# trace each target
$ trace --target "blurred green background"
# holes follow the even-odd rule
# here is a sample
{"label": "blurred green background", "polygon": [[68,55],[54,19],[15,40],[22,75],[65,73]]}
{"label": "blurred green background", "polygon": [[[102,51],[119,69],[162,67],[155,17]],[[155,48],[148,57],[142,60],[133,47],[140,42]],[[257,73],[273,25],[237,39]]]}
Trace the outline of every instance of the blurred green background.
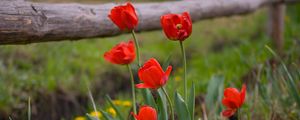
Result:
{"label": "blurred green background", "polygon": [[[125,66],[112,65],[104,60],[102,56],[105,52],[121,41],[126,41],[132,38],[130,34],[125,34],[119,36],[107,38],[86,39],[78,41],[67,41],[59,42],[39,43],[24,45],[8,45],[0,47],[0,116],[11,116],[12,118],[19,119],[25,118],[27,109],[27,102],[29,95],[32,100],[33,109],[32,113],[34,118],[42,118],[41,116],[56,116],[64,116],[68,118],[79,115],[83,115],[91,110],[91,104],[88,99],[87,94],[87,85],[91,88],[97,104],[104,105],[103,97],[106,93],[110,94],[114,99],[130,100],[129,91],[129,77]],[[283,108],[277,111],[272,111],[271,105],[280,104],[274,101],[272,93],[268,93],[269,80],[278,79],[284,80],[286,75],[281,70],[280,64],[277,64],[280,73],[277,77],[273,78],[276,70],[271,64],[274,57],[265,45],[272,47],[272,40],[266,35],[268,10],[263,8],[254,13],[249,15],[204,20],[193,24],[193,33],[185,42],[187,54],[188,75],[187,77],[189,81],[193,81],[196,86],[196,94],[200,102],[204,99],[219,102],[219,98],[212,96],[207,97],[206,93],[213,94],[206,90],[220,89],[211,84],[216,84],[226,88],[230,86],[239,88],[242,82],[251,83],[254,87],[248,89],[255,91],[248,94],[249,101],[246,105],[246,111],[262,108],[263,112],[249,114],[245,118],[259,119],[270,118],[271,114],[280,115],[288,112],[291,114],[282,115],[281,118],[296,119],[300,116],[296,108],[286,112]],[[171,91],[176,89],[181,90],[182,78],[182,70],[181,65],[179,43],[167,40],[162,31],[157,31],[138,33],[137,36],[140,42],[141,48],[142,60],[145,61],[152,57],[156,58],[162,63],[170,58],[170,64],[175,66],[167,88]],[[289,65],[295,79],[297,90],[299,92],[299,73],[300,13],[300,5],[292,5],[287,8],[287,13],[285,17],[285,56],[283,60],[287,65]],[[50,0],[46,1],[36,0],[32,0],[38,2],[70,2],[91,3],[96,2],[93,0],[84,1],[82,0]],[[261,93],[259,101],[267,101],[266,104],[261,105],[259,104],[253,108],[254,98],[257,93]],[[209,112],[209,116],[217,116],[210,119],[219,119],[220,108],[214,112]],[[258,79],[266,86],[255,87]],[[277,99],[288,99],[288,96],[283,93]],[[200,107],[197,112],[197,116],[201,117],[203,111]],[[206,102],[208,108],[217,104],[213,102]],[[95,1],[99,3],[112,1],[107,0]],[[146,2],[156,0],[142,0]],[[266,91],[265,95],[260,91]],[[268,96],[272,99],[268,102]],[[271,72],[266,71],[271,68]],[[286,100],[281,104],[286,104]]]}

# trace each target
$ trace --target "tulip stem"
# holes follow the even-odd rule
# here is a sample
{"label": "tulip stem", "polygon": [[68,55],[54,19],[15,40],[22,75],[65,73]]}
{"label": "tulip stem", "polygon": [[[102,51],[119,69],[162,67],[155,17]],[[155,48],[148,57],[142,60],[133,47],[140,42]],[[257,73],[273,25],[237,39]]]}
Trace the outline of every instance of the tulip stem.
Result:
{"label": "tulip stem", "polygon": [[183,43],[183,41],[179,41],[180,43],[181,50],[182,54],[183,66],[183,70],[184,74],[183,72],[184,86],[184,100],[187,101],[187,87],[186,72],[186,58],[185,49]]}
{"label": "tulip stem", "polygon": [[130,64],[127,64],[127,67],[130,73],[131,80],[132,94],[133,108],[134,115],[135,114],[137,114],[136,107],[136,103],[135,92],[135,88],[134,84],[135,86],[134,82],[134,78]]}
{"label": "tulip stem", "polygon": [[140,56],[139,48],[139,44],[135,34],[135,32],[133,29],[132,32],[131,32],[134,39],[136,49],[137,59],[138,63],[138,67],[141,67]]}
{"label": "tulip stem", "polygon": [[241,120],[240,117],[240,109],[237,109],[237,119],[240,120]]}
{"label": "tulip stem", "polygon": [[161,88],[165,95],[169,103],[169,107],[171,114],[171,119],[174,120],[176,119],[174,119],[174,115],[173,106],[171,100],[164,87],[161,87]]}

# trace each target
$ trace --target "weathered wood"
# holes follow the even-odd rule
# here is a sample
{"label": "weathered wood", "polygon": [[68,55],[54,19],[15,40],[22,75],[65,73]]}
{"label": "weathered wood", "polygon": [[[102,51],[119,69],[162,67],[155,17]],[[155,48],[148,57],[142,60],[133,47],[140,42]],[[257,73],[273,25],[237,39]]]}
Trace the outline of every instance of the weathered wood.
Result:
{"label": "weathered wood", "polygon": [[275,47],[276,51],[278,54],[282,54],[283,50],[284,42],[284,24],[285,8],[285,4],[279,3],[275,3],[271,5],[269,11],[269,20],[270,24],[269,28],[270,36],[273,41],[273,43]]}
{"label": "weathered wood", "polygon": [[[107,16],[110,10],[115,4],[88,5],[78,4],[55,4],[37,3],[25,2],[21,0],[0,0],[0,44],[23,44],[39,42],[69,40],[76,40],[86,38],[113,36],[121,33],[115,25],[109,20]],[[160,29],[160,16],[167,13],[180,13],[184,11],[189,11],[192,17],[193,21],[197,21],[203,19],[225,16],[244,14],[253,12],[260,7],[275,2],[271,2],[268,0],[188,0],[184,1],[151,3],[146,3],[134,4],[136,8],[139,18],[139,23],[137,31],[144,31]],[[300,0],[292,0],[296,2]]]}

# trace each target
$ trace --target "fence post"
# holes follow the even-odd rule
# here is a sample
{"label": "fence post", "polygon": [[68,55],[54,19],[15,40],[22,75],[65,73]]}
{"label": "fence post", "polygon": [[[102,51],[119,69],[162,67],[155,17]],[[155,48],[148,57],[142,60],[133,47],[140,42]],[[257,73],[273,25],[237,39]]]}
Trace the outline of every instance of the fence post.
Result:
{"label": "fence post", "polygon": [[269,34],[272,40],[273,40],[273,44],[277,53],[280,55],[283,53],[284,41],[284,23],[285,9],[285,5],[283,1],[281,2],[272,3],[270,6],[269,13]]}

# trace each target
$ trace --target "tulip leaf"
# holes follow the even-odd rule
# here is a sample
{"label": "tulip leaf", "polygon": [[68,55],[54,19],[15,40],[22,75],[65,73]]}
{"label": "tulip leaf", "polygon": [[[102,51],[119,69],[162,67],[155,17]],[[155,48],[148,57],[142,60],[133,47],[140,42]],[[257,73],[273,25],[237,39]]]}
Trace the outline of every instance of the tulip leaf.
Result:
{"label": "tulip leaf", "polygon": [[117,117],[121,120],[125,120],[120,111],[113,103],[111,99],[107,94],[106,96],[106,100],[108,101],[112,108],[113,107],[114,108],[117,114]]}
{"label": "tulip leaf", "polygon": [[205,99],[206,104],[209,110],[212,111],[218,109],[215,107],[217,107],[219,103],[217,102],[220,101],[221,101],[223,94],[222,96],[224,82],[223,82],[225,78],[224,77],[223,75],[214,75],[209,82],[207,89],[207,93]]}
{"label": "tulip leaf", "polygon": [[96,117],[94,117],[87,113],[86,115],[88,119],[89,120],[100,120]]}
{"label": "tulip leaf", "polygon": [[154,99],[152,95],[150,90],[148,89],[142,89],[142,94],[145,101],[145,104],[150,106],[156,109],[157,109],[157,107]]}
{"label": "tulip leaf", "polygon": [[167,104],[166,99],[162,91],[160,90],[158,90],[158,98],[157,102],[158,112],[158,116],[159,120],[168,120],[168,115]]}
{"label": "tulip leaf", "polygon": [[175,110],[177,114],[178,118],[178,120],[191,120],[190,114],[187,106],[180,94],[176,92],[174,98],[175,96]]}
{"label": "tulip leaf", "polygon": [[280,56],[273,51],[269,46],[265,46],[273,55],[275,57],[279,60],[282,66],[284,71],[286,74],[288,78],[287,79],[287,85],[289,89],[288,89],[294,99],[297,103],[299,108],[300,108],[300,96],[298,92],[297,87],[295,83],[294,79],[291,74],[288,70],[286,65],[284,63]]}
{"label": "tulip leaf", "polygon": [[167,68],[170,64],[171,58],[172,58],[172,54],[169,54],[167,58],[164,62],[162,66],[163,70],[166,70]]}
{"label": "tulip leaf", "polygon": [[194,120],[194,116],[195,102],[195,86],[193,82],[192,85],[192,86],[190,90],[188,105],[189,113],[190,111],[191,120]]}
{"label": "tulip leaf", "polygon": [[101,109],[100,110],[100,111],[103,116],[106,120],[114,120],[108,113]]}

